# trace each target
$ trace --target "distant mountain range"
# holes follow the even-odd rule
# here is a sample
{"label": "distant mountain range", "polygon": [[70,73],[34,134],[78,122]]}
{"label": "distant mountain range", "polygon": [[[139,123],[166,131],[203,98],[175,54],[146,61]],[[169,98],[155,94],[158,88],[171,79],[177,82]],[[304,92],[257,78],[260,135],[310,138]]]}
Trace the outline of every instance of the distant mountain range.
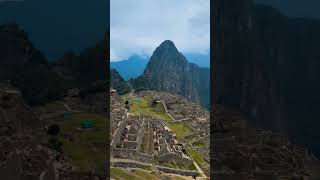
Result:
{"label": "distant mountain range", "polygon": [[[129,59],[114,62],[110,62],[110,68],[112,69],[116,69],[123,78],[124,80],[128,80],[132,78],[136,78],[141,75],[143,74],[144,70],[145,69],[150,58],[151,57],[145,57],[137,55],[133,55],[128,58]],[[187,60],[192,63],[196,64],[200,67],[210,67],[210,53],[206,54],[194,53],[188,53],[184,54]]]}
{"label": "distant mountain range", "polygon": [[192,63],[196,64],[200,67],[204,67],[209,68],[210,66],[210,52],[204,54],[198,53],[184,53],[184,55],[189,62]]}
{"label": "distant mountain range", "polygon": [[112,69],[116,69],[122,77],[124,80],[128,80],[131,78],[135,78],[142,74],[148,62],[148,59],[144,57],[136,55],[134,55],[125,60],[119,61],[110,63],[110,68]]}

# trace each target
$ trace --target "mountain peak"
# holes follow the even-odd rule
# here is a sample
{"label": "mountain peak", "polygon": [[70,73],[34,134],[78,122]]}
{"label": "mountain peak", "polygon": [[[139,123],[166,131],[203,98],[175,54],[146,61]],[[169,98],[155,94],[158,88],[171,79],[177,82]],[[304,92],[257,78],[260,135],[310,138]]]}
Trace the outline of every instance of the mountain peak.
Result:
{"label": "mountain peak", "polygon": [[178,51],[173,41],[169,40],[167,40],[163,41],[157,48],[156,51],[161,51],[159,52],[168,51],[178,52]]}
{"label": "mountain peak", "polygon": [[202,105],[208,105],[209,89],[210,82],[209,75],[209,69],[205,70],[199,68],[197,65],[189,63],[186,59],[183,54],[178,51],[173,42],[169,40],[164,40],[156,49],[152,55],[145,69],[143,74],[131,82],[134,88],[137,89],[144,88],[167,92],[180,95],[191,101],[198,103],[202,103]]}
{"label": "mountain peak", "polygon": [[164,41],[159,45],[162,46],[166,46],[170,47],[171,45],[171,47],[174,46],[175,48],[174,42],[170,40],[166,40]]}

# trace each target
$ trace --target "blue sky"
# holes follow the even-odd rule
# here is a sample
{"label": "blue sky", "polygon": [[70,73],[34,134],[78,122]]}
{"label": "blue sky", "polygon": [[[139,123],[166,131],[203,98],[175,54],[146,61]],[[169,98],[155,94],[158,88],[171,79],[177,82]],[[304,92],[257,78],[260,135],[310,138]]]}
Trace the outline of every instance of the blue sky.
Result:
{"label": "blue sky", "polygon": [[210,43],[210,0],[126,0],[110,0],[110,57],[111,61],[115,61],[125,59],[134,54],[150,56],[155,48],[163,41],[168,39],[173,41],[181,53],[197,53],[204,54],[209,53]]}

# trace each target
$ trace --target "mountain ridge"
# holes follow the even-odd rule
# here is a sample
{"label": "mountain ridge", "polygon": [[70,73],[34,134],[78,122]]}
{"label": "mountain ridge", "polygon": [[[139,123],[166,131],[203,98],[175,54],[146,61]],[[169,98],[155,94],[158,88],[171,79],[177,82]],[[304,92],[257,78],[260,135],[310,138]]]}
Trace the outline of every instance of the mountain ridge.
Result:
{"label": "mountain ridge", "polygon": [[124,79],[124,80],[128,80],[132,78],[135,78],[143,74],[144,69],[146,66],[148,62],[148,59],[137,55],[132,55],[134,56],[130,56],[128,59],[119,61],[111,62],[110,63],[110,69],[116,69],[121,75]]}

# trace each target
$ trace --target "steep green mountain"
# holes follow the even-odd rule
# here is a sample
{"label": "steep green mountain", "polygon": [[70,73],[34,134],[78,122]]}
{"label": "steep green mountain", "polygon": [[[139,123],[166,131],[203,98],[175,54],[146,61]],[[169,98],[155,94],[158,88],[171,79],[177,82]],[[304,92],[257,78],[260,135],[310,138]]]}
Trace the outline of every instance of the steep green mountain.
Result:
{"label": "steep green mountain", "polygon": [[209,68],[199,68],[196,64],[190,63],[187,60],[177,49],[172,41],[166,39],[160,46],[156,48],[148,63],[143,75],[140,76],[131,82],[134,88],[138,89],[143,88],[151,89],[168,92],[179,95],[183,96],[189,100],[200,104],[206,107],[209,105],[210,78],[210,73]]}

